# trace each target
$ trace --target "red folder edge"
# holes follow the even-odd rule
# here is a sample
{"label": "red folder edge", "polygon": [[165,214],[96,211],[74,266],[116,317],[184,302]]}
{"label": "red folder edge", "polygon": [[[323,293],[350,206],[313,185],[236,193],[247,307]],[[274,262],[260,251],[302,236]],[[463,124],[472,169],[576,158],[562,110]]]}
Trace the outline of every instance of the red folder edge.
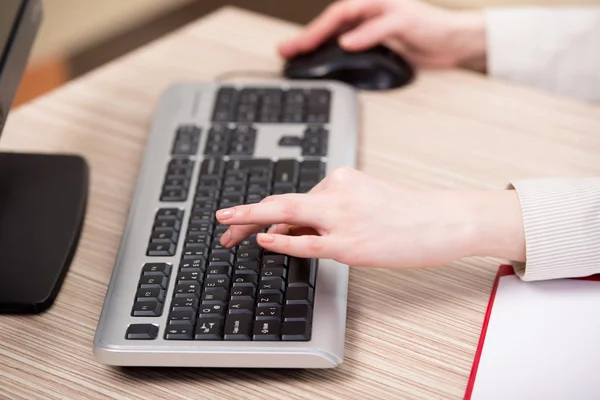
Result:
{"label": "red folder edge", "polygon": [[[501,265],[496,276],[491,292],[490,297],[482,325],[481,333],[468,382],[465,395],[463,400],[470,400],[474,386],[480,359],[485,341],[486,334],[492,311],[495,297],[500,278],[504,276],[515,275],[513,267],[510,265]],[[574,279],[585,280],[600,281],[600,275],[593,275],[595,276],[576,278]]]}

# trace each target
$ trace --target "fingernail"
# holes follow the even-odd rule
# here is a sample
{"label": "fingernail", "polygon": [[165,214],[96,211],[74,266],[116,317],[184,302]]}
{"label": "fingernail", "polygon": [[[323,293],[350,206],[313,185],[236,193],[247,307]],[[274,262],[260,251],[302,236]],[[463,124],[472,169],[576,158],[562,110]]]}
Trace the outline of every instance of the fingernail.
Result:
{"label": "fingernail", "polygon": [[258,233],[258,239],[263,242],[266,243],[271,243],[275,241],[275,236],[271,234],[264,233],[260,233],[259,235]]}
{"label": "fingernail", "polygon": [[228,229],[229,230],[225,231],[221,238],[221,243],[223,246],[227,246],[231,239],[231,231]]}
{"label": "fingernail", "polygon": [[217,213],[217,217],[221,219],[227,219],[231,218],[234,214],[235,213],[235,209],[231,208],[232,209],[227,209],[219,210]]}

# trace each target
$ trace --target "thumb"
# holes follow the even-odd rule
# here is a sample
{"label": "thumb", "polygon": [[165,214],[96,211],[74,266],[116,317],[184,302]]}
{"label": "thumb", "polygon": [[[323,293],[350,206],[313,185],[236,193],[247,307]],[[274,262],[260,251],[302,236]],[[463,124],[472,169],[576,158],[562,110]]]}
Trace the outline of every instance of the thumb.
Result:
{"label": "thumb", "polygon": [[393,32],[393,20],[383,17],[373,19],[369,20],[360,25],[356,28],[346,33],[340,37],[340,44],[346,51],[360,51],[365,50],[380,44]]}

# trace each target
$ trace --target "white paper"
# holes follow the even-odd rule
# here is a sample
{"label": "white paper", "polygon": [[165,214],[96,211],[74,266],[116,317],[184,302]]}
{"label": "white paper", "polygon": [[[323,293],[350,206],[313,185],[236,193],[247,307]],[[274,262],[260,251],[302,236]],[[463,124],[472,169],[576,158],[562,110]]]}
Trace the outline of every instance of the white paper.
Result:
{"label": "white paper", "polygon": [[577,280],[563,280],[536,282],[525,282],[513,275],[500,277],[472,394],[471,400],[535,400],[539,399],[550,400],[596,400],[600,399],[600,282]]}

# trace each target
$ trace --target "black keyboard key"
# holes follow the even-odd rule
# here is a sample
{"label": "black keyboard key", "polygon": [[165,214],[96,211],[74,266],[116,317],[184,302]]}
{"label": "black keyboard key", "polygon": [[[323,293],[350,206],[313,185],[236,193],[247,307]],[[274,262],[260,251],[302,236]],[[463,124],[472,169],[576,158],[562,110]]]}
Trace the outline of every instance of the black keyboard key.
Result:
{"label": "black keyboard key", "polygon": [[132,311],[132,316],[139,317],[154,317],[162,315],[163,304],[155,299],[150,300],[146,299],[147,300],[135,302]]}
{"label": "black keyboard key", "polygon": [[199,318],[214,318],[223,317],[225,314],[226,307],[220,304],[209,304],[211,303],[206,304],[202,303],[199,308]]}
{"label": "black keyboard key", "polygon": [[268,159],[247,159],[243,160],[239,160],[239,162],[234,161],[230,164],[235,167],[237,164],[237,169],[242,170],[249,172],[259,172],[264,171],[271,172],[273,165],[273,161]]}
{"label": "black keyboard key", "polygon": [[170,161],[168,165],[168,169],[183,168],[189,169],[193,168],[194,164],[194,161],[187,158],[175,158]]}
{"label": "black keyboard key", "polygon": [[226,208],[235,206],[242,205],[244,201],[244,196],[234,195],[227,195],[222,197],[219,203],[219,207],[222,208]]}
{"label": "black keyboard key", "polygon": [[301,105],[305,103],[305,96],[306,92],[302,89],[291,89],[287,91],[285,98],[285,103],[288,104],[299,104]]}
{"label": "black keyboard key", "polygon": [[283,312],[283,316],[287,322],[287,320],[296,321],[300,320],[304,321],[308,321],[312,320],[312,314],[313,310],[311,305],[305,304],[291,304],[289,305],[285,305]]}
{"label": "black keyboard key", "polygon": [[171,229],[164,229],[166,230],[161,229],[161,230],[153,232],[151,236],[151,243],[177,243],[178,238],[178,234],[175,230]]}
{"label": "black keyboard key", "polygon": [[254,234],[240,242],[240,247],[258,247],[257,240],[257,236],[258,235]]}
{"label": "black keyboard key", "polygon": [[263,266],[287,266],[289,262],[289,257],[285,255],[277,254],[279,255],[265,255],[263,258]]}
{"label": "black keyboard key", "polygon": [[207,245],[210,243],[211,239],[210,233],[207,232],[191,231],[187,234],[185,241],[186,243],[195,244],[200,244]]}
{"label": "black keyboard key", "polygon": [[299,164],[297,160],[293,160],[282,160],[278,161],[275,169],[274,178],[274,187],[291,187],[296,185],[298,179],[299,169]]}
{"label": "black keyboard key", "polygon": [[234,259],[234,255],[230,253],[213,253],[209,258],[209,267],[224,266],[231,267],[233,264]]}
{"label": "black keyboard key", "polygon": [[238,274],[258,274],[260,271],[260,265],[258,261],[245,261],[243,262],[236,262],[235,267],[235,273]]}
{"label": "black keyboard key", "polygon": [[233,248],[223,246],[220,242],[221,241],[214,241],[211,247],[211,254],[233,254],[235,251],[235,247]]}
{"label": "black keyboard key", "polygon": [[230,285],[230,280],[227,278],[219,277],[212,278],[214,277],[209,277],[204,281],[204,286],[205,290],[210,291],[209,289],[214,288],[223,288],[227,290],[227,292],[228,292]]}
{"label": "black keyboard key", "polygon": [[214,223],[215,219],[215,213],[211,210],[201,209],[200,209],[193,211],[190,220],[195,222],[208,223]]}
{"label": "black keyboard key", "polygon": [[166,328],[165,332],[166,334],[165,338],[168,340],[191,340],[193,337],[193,332],[194,330],[192,321],[170,321]]}
{"label": "black keyboard key", "polygon": [[224,305],[228,302],[229,296],[227,292],[225,291],[222,291],[218,292],[204,292],[201,297],[203,305],[216,304]]}
{"label": "black keyboard key", "polygon": [[259,294],[257,301],[258,303],[268,305],[279,305],[283,303],[283,294],[279,293],[273,293],[271,294]]}
{"label": "black keyboard key", "polygon": [[156,339],[159,329],[158,325],[148,324],[132,324],[127,328],[126,335],[126,339],[131,340],[151,340]]}
{"label": "black keyboard key", "polygon": [[312,305],[314,301],[314,289],[309,286],[301,286],[299,287],[289,287],[286,291],[285,296],[285,300],[286,304],[305,304]]}
{"label": "black keyboard key", "polygon": [[281,334],[282,332],[282,340],[287,341],[309,341],[311,338],[311,323],[307,321],[284,321],[282,325]]}
{"label": "black keyboard key", "polygon": [[267,198],[267,194],[251,193],[247,195],[246,198],[245,204],[255,204],[261,202],[266,196]]}
{"label": "black keyboard key", "polygon": [[172,256],[175,254],[176,248],[175,244],[171,243],[150,243],[147,250],[147,255],[154,257],[163,257]]}
{"label": "black keyboard key", "polygon": [[224,332],[224,340],[250,340],[252,335],[252,314],[229,314],[226,320]]}
{"label": "black keyboard key", "polygon": [[223,337],[223,331],[224,319],[220,318],[206,317],[208,318],[203,318],[198,321],[196,326],[195,337],[196,340],[221,340]]}
{"label": "black keyboard key", "polygon": [[198,147],[198,142],[176,141],[173,147],[172,154],[177,155],[195,155],[197,151]]}
{"label": "black keyboard key", "polygon": [[202,162],[199,175],[202,177],[212,176],[217,177],[221,177],[223,174],[225,168],[225,164],[223,160],[218,158],[214,159],[213,158],[209,159],[206,159]]}
{"label": "black keyboard key", "polygon": [[277,279],[281,278],[281,279],[285,280],[287,276],[287,271],[285,267],[277,266],[275,267],[263,267],[261,271],[261,280],[268,280]]}
{"label": "black keyboard key", "polygon": [[254,300],[233,300],[229,302],[229,314],[248,314],[253,315],[254,311]]}
{"label": "black keyboard key", "polygon": [[257,89],[249,88],[248,89],[244,89],[240,91],[239,96],[239,103],[242,104],[258,104],[258,103],[260,99],[259,91]]}
{"label": "black keyboard key", "polygon": [[329,114],[328,110],[312,110],[314,111],[310,111],[306,114],[305,121],[309,123],[327,123],[329,120]]}
{"label": "black keyboard key", "polygon": [[165,231],[179,231],[179,230],[181,226],[181,221],[179,220],[159,220],[154,222],[154,230],[155,232],[164,230]]}
{"label": "black keyboard key", "polygon": [[187,283],[177,284],[175,287],[174,292],[175,294],[179,294],[192,295],[196,297],[200,296],[201,288],[201,284],[197,282],[193,281],[184,281],[187,282],[194,282],[192,283]]}
{"label": "black keyboard key", "polygon": [[262,304],[258,304],[258,306],[255,311],[256,319],[259,320],[280,320],[282,316],[282,307],[278,305],[273,306],[273,305]]}
{"label": "black keyboard key", "polygon": [[172,311],[169,315],[169,320],[174,321],[195,321],[196,317],[196,312],[194,311]]}
{"label": "black keyboard key", "polygon": [[287,123],[300,123],[304,120],[302,112],[285,112],[282,118],[282,122]]}
{"label": "black keyboard key", "polygon": [[145,263],[142,269],[142,275],[162,275],[169,276],[171,269],[171,265],[166,263]]}
{"label": "black keyboard key", "polygon": [[246,187],[242,185],[228,185],[223,187],[222,192],[223,195],[241,195],[245,194],[246,190]]}
{"label": "black keyboard key", "polygon": [[162,192],[160,200],[166,202],[176,202],[185,201],[187,197],[187,191],[184,189],[167,189]]}
{"label": "black keyboard key", "polygon": [[191,243],[186,243],[186,244],[183,250],[183,255],[184,259],[190,257],[207,257],[208,253],[208,248],[207,246],[203,244]]}
{"label": "black keyboard key", "polygon": [[[217,265],[210,264],[206,270],[207,278],[231,278],[232,269],[231,265],[223,265],[225,264]],[[212,257],[216,256],[214,253]]]}
{"label": "black keyboard key", "polygon": [[159,220],[167,220],[176,219],[181,220],[184,214],[183,210],[175,208],[165,208],[163,209],[159,209],[156,214],[156,219]]}
{"label": "black keyboard key", "polygon": [[248,300],[253,301],[255,297],[256,289],[253,287],[234,287],[231,292],[231,300]]}
{"label": "black keyboard key", "polygon": [[188,296],[181,297],[175,296],[171,303],[171,307],[172,311],[185,311],[189,309],[196,311],[198,310],[199,302],[198,298],[194,296]]}
{"label": "black keyboard key", "polygon": [[259,285],[259,293],[261,294],[282,293],[285,288],[285,281],[281,278],[276,278],[269,280],[262,280]]}
{"label": "black keyboard key", "polygon": [[270,184],[270,183],[272,179],[272,172],[269,170],[260,170],[258,171],[254,171],[249,173],[248,178],[249,183],[257,183]]}
{"label": "black keyboard key", "polygon": [[288,271],[288,287],[301,286],[310,286],[314,287],[316,278],[316,262],[309,259],[304,259],[291,256]]}
{"label": "black keyboard key", "polygon": [[213,231],[213,226],[211,223],[207,223],[203,221],[190,221],[188,229],[188,233],[195,233],[211,235]]}
{"label": "black keyboard key", "polygon": [[300,172],[300,184],[316,184],[320,182],[322,178],[322,176],[321,172],[313,170],[305,170]]}
{"label": "black keyboard key", "polygon": [[245,262],[258,261],[260,256],[260,249],[246,249],[242,247],[238,250],[237,254],[236,261],[243,262]]}
{"label": "black keyboard key", "polygon": [[258,275],[256,274],[247,274],[249,273],[240,274],[236,272],[236,273],[233,278],[233,287],[248,287],[246,286],[256,287],[256,286],[258,282]]}
{"label": "black keyboard key", "polygon": [[203,279],[204,274],[202,270],[199,268],[188,268],[179,272],[178,276],[177,277],[177,283],[181,283],[184,281],[195,281],[201,283]]}
{"label": "black keyboard key", "polygon": [[300,168],[301,172],[304,171],[318,171],[321,175],[325,173],[326,168],[326,164],[324,162],[317,160],[306,160],[301,163]]}
{"label": "black keyboard key", "polygon": [[153,288],[149,289],[143,288],[137,291],[136,296],[137,301],[143,301],[155,299],[162,303],[164,301],[165,291],[159,288]]}
{"label": "black keyboard key", "polygon": [[206,260],[202,257],[190,257],[190,258],[182,260],[179,266],[180,270],[180,272],[184,272],[188,270],[189,269],[199,269],[203,271],[205,270],[206,266]]}
{"label": "black keyboard key", "polygon": [[232,143],[229,150],[229,154],[235,156],[248,155],[252,155],[254,152],[254,145],[253,143],[245,142],[238,142],[236,143]]}
{"label": "black keyboard key", "polygon": [[147,275],[141,277],[139,284],[140,284],[140,288],[153,288],[166,289],[168,283],[168,279],[166,276],[154,275]]}
{"label": "black keyboard key", "polygon": [[271,319],[273,320],[257,320],[254,324],[253,339],[259,341],[275,341],[280,340],[281,336],[281,322],[278,320]]}

